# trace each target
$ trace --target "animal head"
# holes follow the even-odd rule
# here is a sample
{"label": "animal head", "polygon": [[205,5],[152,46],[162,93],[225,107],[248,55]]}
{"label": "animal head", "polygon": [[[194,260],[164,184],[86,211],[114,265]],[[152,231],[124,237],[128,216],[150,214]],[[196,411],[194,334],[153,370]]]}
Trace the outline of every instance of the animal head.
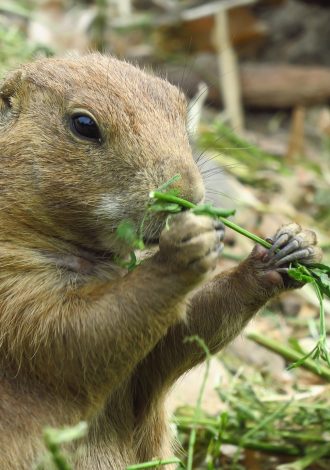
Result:
{"label": "animal head", "polygon": [[[138,225],[143,218],[149,192],[163,184],[176,174],[180,174],[182,179],[174,184],[181,196],[197,203],[204,197],[203,181],[192,157],[186,129],[186,102],[184,96],[176,87],[125,62],[98,54],[92,54],[81,57],[36,60],[11,73],[4,81],[0,89],[0,184],[0,208],[5,214],[41,232],[98,250],[110,250],[114,242],[113,234],[121,221],[129,219]],[[153,237],[158,233],[165,217],[154,216],[154,223],[148,225],[146,237]]]}

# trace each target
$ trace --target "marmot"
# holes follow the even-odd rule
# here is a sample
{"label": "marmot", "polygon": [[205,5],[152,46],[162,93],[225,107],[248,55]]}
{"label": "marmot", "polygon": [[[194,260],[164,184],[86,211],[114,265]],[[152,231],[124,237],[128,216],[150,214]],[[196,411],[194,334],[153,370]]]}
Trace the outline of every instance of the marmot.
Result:
{"label": "marmot", "polygon": [[313,262],[321,258],[315,234],[292,224],[279,230],[274,239],[277,250],[254,249],[249,257],[236,268],[216,276],[214,272],[223,243],[223,226],[210,218],[186,212],[173,216],[165,228],[166,214],[156,214],[145,226],[143,235],[146,241],[159,239],[159,250],[130,273],[113,261],[125,255],[125,248],[115,235],[119,223],[130,218],[138,226],[144,215],[149,192],[179,173],[182,179],[173,185],[183,197],[197,203],[204,199],[204,187],[201,175],[193,159],[186,130],[187,107],[184,95],[175,87],[124,62],[97,54],[91,54],[78,58],[40,59],[9,74],[0,87],[0,363],[0,469],[6,470],[35,468],[44,453],[41,430],[48,425],[59,427],[85,420],[89,423],[88,436],[71,448],[74,469],[123,470],[127,465],[173,455],[164,409],[164,400],[168,390],[180,375],[204,359],[198,345],[182,341],[186,336],[199,335],[214,353],[238,334],[258,309],[274,295],[291,286],[284,271],[290,261]]}

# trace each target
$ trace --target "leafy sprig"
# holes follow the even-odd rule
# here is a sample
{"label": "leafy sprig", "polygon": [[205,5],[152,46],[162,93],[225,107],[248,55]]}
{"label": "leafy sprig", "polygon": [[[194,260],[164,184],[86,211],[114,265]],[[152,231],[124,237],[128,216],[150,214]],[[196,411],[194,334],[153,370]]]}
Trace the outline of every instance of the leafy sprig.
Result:
{"label": "leafy sprig", "polygon": [[[158,189],[149,193],[149,201],[147,213],[160,212],[171,214],[179,213],[183,210],[187,209],[198,215],[207,215],[211,217],[220,219],[224,225],[231,229],[268,249],[272,246],[269,242],[246,230],[227,218],[235,214],[235,210],[222,209],[214,207],[210,204],[198,205],[179,197],[179,190],[175,188],[171,188],[171,185],[180,179],[180,175],[175,175]],[[324,264],[315,264],[308,267],[297,262],[295,262],[288,271],[289,276],[298,281],[311,284],[315,291],[320,305],[319,326],[319,338],[314,348],[309,352],[291,365],[290,368],[299,366],[309,358],[316,360],[322,359],[330,366],[330,356],[327,344],[324,307],[323,300],[324,296],[330,297],[330,267]],[[117,230],[117,237],[126,243],[131,249],[129,261],[120,261],[121,265],[129,270],[134,269],[139,263],[134,250],[144,250],[143,233],[142,227],[146,217],[145,215],[141,227],[137,230],[133,223],[129,221],[123,221],[119,226]]]}
{"label": "leafy sprig", "polygon": [[[327,343],[323,297],[325,296],[330,298],[330,267],[320,263],[312,265],[308,267],[297,262],[295,262],[288,271],[289,276],[298,281],[311,284],[316,292],[320,307],[320,321],[319,325],[320,335],[315,347],[308,353],[292,364],[289,368],[298,367],[309,358],[317,360],[321,359],[327,363],[330,368],[330,356]],[[165,192],[169,185],[165,184],[160,190],[150,192],[149,197],[150,197],[149,210],[155,212],[160,212],[177,213],[185,209],[189,209],[194,213],[220,219],[224,225],[228,227],[268,249],[272,246],[269,242],[246,230],[233,222],[227,218],[235,213],[235,210],[227,210],[215,208],[211,205],[196,205],[186,200],[171,192]]]}
{"label": "leafy sprig", "polygon": [[320,314],[319,317],[319,338],[314,348],[300,359],[289,366],[289,369],[299,366],[309,358],[317,360],[321,359],[327,363],[330,368],[330,356],[327,344],[327,340],[323,299],[324,296],[330,297],[330,267],[322,264],[318,264],[314,267],[307,268],[306,266],[299,264],[297,266],[289,269],[288,274],[296,280],[308,283],[312,285],[316,293],[319,303]]}
{"label": "leafy sprig", "polygon": [[62,445],[84,437],[87,433],[87,422],[79,422],[77,425],[60,429],[49,427],[45,428],[43,434],[44,442],[48,452],[46,459],[37,466],[37,470],[43,470],[47,465],[47,469],[52,462],[54,468],[58,470],[72,470],[72,467],[67,458],[62,452],[61,447]]}

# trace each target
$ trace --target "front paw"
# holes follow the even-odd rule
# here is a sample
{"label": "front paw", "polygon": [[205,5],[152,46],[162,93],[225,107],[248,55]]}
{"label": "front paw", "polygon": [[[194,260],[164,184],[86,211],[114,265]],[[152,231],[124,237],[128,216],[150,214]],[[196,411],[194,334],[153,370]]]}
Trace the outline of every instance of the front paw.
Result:
{"label": "front paw", "polygon": [[254,257],[258,261],[263,272],[266,280],[285,288],[292,288],[304,285],[289,277],[288,270],[292,263],[297,262],[307,265],[319,262],[322,257],[322,251],[317,245],[317,238],[315,232],[302,229],[297,223],[291,223],[280,228],[272,238],[267,239],[273,246],[268,250],[259,248],[255,250]]}
{"label": "front paw", "polygon": [[172,216],[169,220],[168,225],[161,234],[159,247],[161,259],[169,266],[171,271],[184,272],[194,277],[208,274],[214,270],[223,247],[224,227],[222,223],[206,216],[195,215],[191,212],[185,212]]}
{"label": "front paw", "polygon": [[302,264],[311,264],[319,262],[322,257],[322,250],[317,246],[317,237],[314,231],[301,229],[300,225],[295,223],[291,223],[280,228],[272,239],[267,239],[272,243],[272,247],[269,251],[271,262],[275,268],[279,270],[283,267],[287,269],[288,265],[296,261]]}

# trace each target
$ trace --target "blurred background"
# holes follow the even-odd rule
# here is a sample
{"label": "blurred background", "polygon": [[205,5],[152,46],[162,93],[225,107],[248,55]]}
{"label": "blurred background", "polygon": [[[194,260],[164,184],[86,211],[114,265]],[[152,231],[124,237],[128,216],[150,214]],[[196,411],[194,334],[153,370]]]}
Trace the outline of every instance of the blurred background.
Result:
{"label": "blurred background", "polygon": [[[196,157],[206,183],[208,199],[218,205],[237,209],[236,222],[261,237],[271,236],[281,224],[294,220],[316,231],[325,254],[324,263],[330,263],[330,50],[330,2],[326,0],[225,0],[219,1],[175,0],[0,0],[0,79],[14,67],[36,57],[88,52],[97,50],[131,61],[164,77],[181,88],[189,100],[189,128]],[[330,468],[330,438],[329,375],[298,369],[287,371],[288,363],[283,354],[257,344],[255,334],[300,351],[309,351],[318,339],[319,303],[308,285],[301,290],[287,293],[268,305],[242,336],[217,357],[210,360],[210,369],[199,422],[194,467],[204,469],[275,469],[290,470]],[[173,423],[185,449],[192,424],[191,419],[205,369],[205,365],[183,379],[171,394],[170,407],[177,412]],[[220,268],[225,269],[234,265],[248,253],[252,246],[250,242],[227,230],[226,249]],[[325,300],[326,328],[330,331],[330,303]]]}

